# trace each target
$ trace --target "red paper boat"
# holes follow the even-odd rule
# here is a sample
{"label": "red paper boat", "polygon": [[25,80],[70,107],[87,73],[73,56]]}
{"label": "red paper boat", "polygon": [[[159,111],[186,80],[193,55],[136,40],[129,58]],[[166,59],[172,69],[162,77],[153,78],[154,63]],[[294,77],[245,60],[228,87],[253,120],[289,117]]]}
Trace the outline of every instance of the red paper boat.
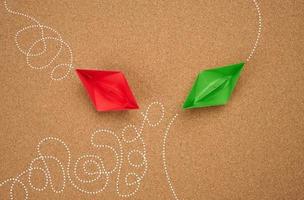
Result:
{"label": "red paper boat", "polygon": [[103,111],[122,110],[137,109],[139,108],[135,98],[132,93],[127,81],[123,73],[119,71],[109,71],[97,70],[79,69],[75,69],[82,83],[86,89],[89,96],[95,107],[99,111]]}

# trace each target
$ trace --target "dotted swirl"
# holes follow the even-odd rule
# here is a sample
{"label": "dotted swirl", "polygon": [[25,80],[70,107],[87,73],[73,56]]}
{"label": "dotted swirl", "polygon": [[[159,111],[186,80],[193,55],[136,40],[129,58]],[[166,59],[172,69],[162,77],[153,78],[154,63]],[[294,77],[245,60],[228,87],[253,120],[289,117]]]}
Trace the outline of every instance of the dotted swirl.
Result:
{"label": "dotted swirl", "polygon": [[[90,145],[97,149],[103,150],[107,149],[115,160],[115,166],[110,169],[106,168],[104,160],[101,156],[94,154],[84,154],[80,156],[72,164],[72,158],[70,148],[65,142],[58,138],[52,137],[48,137],[41,140],[36,147],[37,156],[29,162],[28,167],[22,172],[16,176],[0,182],[0,188],[7,186],[9,187],[8,195],[9,199],[16,199],[17,192],[21,189],[25,200],[29,199],[30,195],[30,191],[42,192],[50,188],[52,192],[59,194],[63,192],[69,183],[77,191],[87,194],[95,195],[105,191],[109,184],[111,176],[116,175],[116,180],[115,189],[118,196],[126,198],[134,195],[139,191],[141,183],[146,175],[148,168],[148,164],[146,146],[143,136],[143,130],[146,126],[153,127],[158,126],[164,118],[164,106],[158,102],[152,102],[145,112],[141,113],[142,119],[138,129],[134,124],[127,124],[118,135],[114,131],[107,129],[99,129],[93,132],[90,139]],[[50,162],[54,163],[60,173],[61,183],[54,184],[53,176],[58,174],[52,174],[50,167]],[[152,122],[149,117],[149,112],[151,107],[158,107],[160,113],[159,118],[156,122]],[[65,159],[52,155],[55,153],[45,153],[41,150],[47,147],[53,149],[55,146],[65,150],[59,154]],[[103,136],[114,141],[116,145],[112,146],[97,142],[97,136]],[[39,178],[35,177],[35,181],[40,180],[44,184],[35,185],[33,182],[33,173],[40,172]],[[129,132],[125,131],[130,128],[133,131],[131,140],[127,140],[123,137]],[[136,142],[136,147],[130,150],[126,150],[125,145],[129,145]],[[135,162],[131,159],[135,154],[140,156],[139,162]],[[92,171],[89,166],[94,166]],[[1,199],[5,196],[0,195]]]}
{"label": "dotted swirl", "polygon": [[[38,70],[42,70],[52,66],[52,68],[50,75],[51,80],[55,81],[59,81],[67,78],[73,67],[73,55],[72,50],[69,44],[63,40],[61,35],[54,29],[41,23],[33,17],[23,13],[12,10],[8,7],[7,0],[5,0],[4,5],[7,12],[14,15],[23,17],[29,20],[32,24],[28,26],[24,27],[17,31],[14,38],[16,46],[21,53],[25,56],[26,63],[30,68]],[[39,36],[35,38],[30,46],[26,48],[21,46],[20,38],[21,34],[27,32],[31,32],[32,33],[39,32]],[[44,55],[48,55],[48,45],[50,42],[59,44],[59,46],[56,50],[56,54],[47,59],[47,64],[41,65],[33,64],[33,60],[39,60],[39,59],[44,61],[45,57]],[[61,54],[63,54],[63,50],[67,50],[68,54],[68,59],[66,63],[54,64],[54,63]],[[64,73],[61,75],[56,75],[56,72],[61,68],[66,68]],[[55,36],[47,36],[47,32],[48,34],[53,33],[51,34]],[[33,51],[38,49],[39,51],[36,53]],[[32,37],[36,34],[31,34]]]}

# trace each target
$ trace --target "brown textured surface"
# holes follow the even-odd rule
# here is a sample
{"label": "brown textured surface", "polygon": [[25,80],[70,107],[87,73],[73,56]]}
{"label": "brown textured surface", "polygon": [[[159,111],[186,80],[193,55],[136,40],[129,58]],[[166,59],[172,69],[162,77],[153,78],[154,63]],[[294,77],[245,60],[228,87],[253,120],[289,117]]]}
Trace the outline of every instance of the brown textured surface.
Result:
{"label": "brown textured surface", "polygon": [[[227,106],[186,111],[181,111],[181,105],[197,73],[202,69],[239,62],[246,59],[255,40],[257,25],[256,13],[252,1],[195,0],[169,1],[100,0],[82,1],[54,0],[45,2],[40,0],[22,1],[8,1],[11,9],[33,16],[41,22],[56,29],[72,47],[74,58],[74,67],[123,70],[143,111],[153,101],[160,101],[166,106],[165,121],[155,129],[147,127],[143,133],[147,147],[149,167],[139,191],[132,199],[173,199],[164,174],[161,157],[163,130],[175,112],[179,115],[169,134],[167,146],[167,157],[168,169],[177,193],[180,199],[304,199],[304,112],[304,62],[302,53],[304,40],[304,1],[265,0],[260,2],[263,19],[263,30],[261,42],[253,59],[247,64],[230,102]],[[139,111],[104,113],[95,112],[74,72],[66,79],[60,82],[51,82],[49,75],[51,69],[41,70],[32,70],[26,64],[25,56],[20,53],[14,44],[14,34],[21,28],[30,23],[21,17],[9,14],[1,3],[0,8],[0,95],[0,137],[0,181],[16,175],[24,170],[36,155],[36,145],[44,137],[53,136],[61,138],[70,147],[73,158],[94,151],[89,145],[91,133],[98,128],[110,128],[117,131],[128,123],[140,124],[141,118]],[[114,179],[111,179],[108,189],[95,197],[77,192],[69,183],[62,194],[55,194],[50,189],[40,192],[29,190],[31,199],[119,199],[114,190]],[[0,197],[8,197],[7,190],[0,189]],[[25,37],[21,39],[26,43],[29,38]]]}

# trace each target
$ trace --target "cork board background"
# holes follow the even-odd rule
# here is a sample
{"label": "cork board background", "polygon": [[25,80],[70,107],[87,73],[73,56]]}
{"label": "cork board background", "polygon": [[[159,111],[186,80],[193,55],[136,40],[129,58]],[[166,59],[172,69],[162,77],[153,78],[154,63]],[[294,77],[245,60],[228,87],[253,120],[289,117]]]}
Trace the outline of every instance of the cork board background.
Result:
{"label": "cork board background", "polygon": [[[246,59],[254,45],[258,24],[254,3],[250,0],[225,1],[221,0],[172,0],[168,1],[154,0],[92,0],[88,1],[54,0],[47,1],[35,0],[18,1],[9,0],[6,5],[2,2],[0,6],[0,108],[1,112],[0,123],[0,199],[121,199],[125,197],[135,199],[304,199],[304,88],[303,46],[304,42],[304,2],[299,0],[275,0],[259,1],[263,22],[263,29],[259,45],[253,58],[247,63],[228,106],[182,111],[181,106],[198,72],[204,69],[235,63]],[[69,63],[71,56],[73,68],[112,69],[124,71],[141,109],[136,111],[100,113],[95,111],[73,69],[64,80],[53,81],[51,75],[61,77],[68,69],[68,65],[62,65],[51,74],[56,65]],[[44,69],[35,69],[47,64],[58,53],[56,60]],[[43,26],[45,40],[36,41],[42,38],[38,23]],[[134,124],[141,136],[137,139],[135,130],[128,124]],[[122,139],[123,129],[126,141],[135,140],[128,143]],[[58,52],[62,44],[62,51]]]}

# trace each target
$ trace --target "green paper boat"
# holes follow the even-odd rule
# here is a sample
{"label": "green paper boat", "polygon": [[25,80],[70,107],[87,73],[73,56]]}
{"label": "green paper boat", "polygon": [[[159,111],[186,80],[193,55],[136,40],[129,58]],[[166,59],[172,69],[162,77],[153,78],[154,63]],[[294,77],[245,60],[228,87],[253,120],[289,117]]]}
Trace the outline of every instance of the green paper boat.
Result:
{"label": "green paper boat", "polygon": [[224,105],[228,102],[231,95],[234,89],[244,65],[243,61],[242,63],[225,66],[206,70],[200,72],[187,98],[183,105],[183,109],[189,109],[194,108],[214,106]]}

